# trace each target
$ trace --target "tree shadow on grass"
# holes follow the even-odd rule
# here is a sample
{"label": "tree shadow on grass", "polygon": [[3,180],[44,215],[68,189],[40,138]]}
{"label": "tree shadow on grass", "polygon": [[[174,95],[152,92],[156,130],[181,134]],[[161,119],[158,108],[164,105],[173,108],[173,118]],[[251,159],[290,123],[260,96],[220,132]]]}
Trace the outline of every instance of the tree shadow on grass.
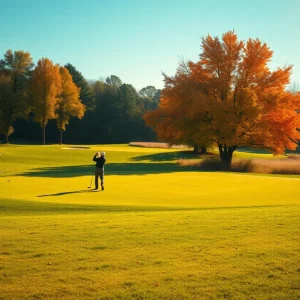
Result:
{"label": "tree shadow on grass", "polygon": [[75,177],[90,175],[94,175],[94,166],[90,165],[76,165],[74,166],[62,166],[48,167],[34,168],[28,171],[21,173],[15,175],[17,176],[40,177],[64,178]]}
{"label": "tree shadow on grass", "polygon": [[[105,176],[114,175],[138,175],[155,174],[177,172],[197,170],[193,168],[182,167],[175,163],[109,163],[105,165]],[[53,167],[35,168],[23,173],[15,174],[15,176],[40,177],[61,178],[67,178],[83,176],[92,175],[94,174],[94,166],[88,165],[78,165],[76,166],[59,166]]]}
{"label": "tree shadow on grass", "polygon": [[[194,167],[184,167],[177,164],[176,161],[180,159],[184,159],[199,158],[199,156],[190,151],[178,151],[174,152],[168,152],[132,157],[132,163],[107,163],[105,166],[105,176],[114,175],[138,175],[155,174],[176,172],[189,171],[193,171],[197,169]],[[88,165],[59,166],[49,167],[35,168],[23,173],[15,174],[15,176],[42,177],[63,178],[77,177],[82,176],[93,175],[95,166],[90,164]],[[143,161],[151,161],[149,162],[141,162]]]}
{"label": "tree shadow on grass", "polygon": [[198,155],[191,151],[178,151],[174,152],[168,152],[152,154],[147,155],[139,156],[132,158],[132,161],[150,161],[154,162],[167,161],[173,161],[181,159],[188,159],[195,158],[199,158],[199,155]]}

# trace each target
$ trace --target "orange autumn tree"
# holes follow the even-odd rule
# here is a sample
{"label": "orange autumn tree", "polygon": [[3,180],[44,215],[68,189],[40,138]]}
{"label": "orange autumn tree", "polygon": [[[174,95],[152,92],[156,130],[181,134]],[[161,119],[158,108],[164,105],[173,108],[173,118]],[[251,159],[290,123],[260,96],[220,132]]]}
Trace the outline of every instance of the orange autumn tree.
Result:
{"label": "orange autumn tree", "polygon": [[234,32],[230,31],[223,35],[221,40],[217,37],[213,38],[209,35],[202,39],[202,51],[197,62],[188,62],[184,71],[180,67],[174,77],[164,75],[165,85],[163,90],[160,104],[157,110],[147,113],[144,118],[147,124],[157,132],[158,138],[172,143],[186,139],[191,138],[201,145],[214,144],[218,147],[221,161],[225,168],[230,168],[233,153],[238,147],[248,146],[268,150],[276,154],[282,153],[287,149],[294,150],[300,137],[300,132],[296,129],[300,128],[300,116],[296,111],[300,106],[300,95],[285,91],[290,79],[292,66],[288,66],[272,71],[267,67],[273,53],[266,44],[257,39],[249,39],[246,43],[238,40],[237,36]]}
{"label": "orange autumn tree", "polygon": [[190,70],[187,64],[183,61],[181,61],[177,70],[176,79],[164,75],[165,79],[165,87],[162,92],[159,108],[153,111],[146,113],[144,117],[148,126],[153,127],[157,134],[159,140],[166,141],[170,144],[185,144],[194,147],[195,153],[200,147],[204,153],[207,146],[211,146],[211,142],[199,135],[197,127],[201,126],[201,123],[195,121],[190,113],[194,113],[190,108],[190,106],[196,98],[195,97],[191,98],[189,104],[186,100],[189,95],[190,91],[188,87],[190,84],[189,80]]}
{"label": "orange autumn tree", "polygon": [[31,93],[34,110],[34,120],[40,124],[42,128],[42,143],[45,144],[45,128],[47,124],[49,119],[55,119],[57,116],[55,110],[57,106],[59,94],[61,93],[61,78],[58,66],[53,64],[52,61],[46,58],[42,58],[38,63],[32,74],[31,89]]}
{"label": "orange autumn tree", "polygon": [[60,132],[60,144],[62,144],[62,133],[66,130],[66,126],[69,122],[70,116],[77,117],[80,119],[84,116],[85,106],[81,102],[79,96],[80,90],[75,84],[72,79],[72,77],[69,72],[65,67],[60,67],[59,69],[61,77],[61,91],[57,105],[56,114],[57,112],[57,126]]}

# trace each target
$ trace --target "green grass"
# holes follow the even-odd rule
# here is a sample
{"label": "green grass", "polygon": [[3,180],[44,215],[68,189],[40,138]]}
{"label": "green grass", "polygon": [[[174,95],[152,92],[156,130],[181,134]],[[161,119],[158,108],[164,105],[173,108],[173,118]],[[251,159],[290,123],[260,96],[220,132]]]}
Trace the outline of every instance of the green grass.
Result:
{"label": "green grass", "polygon": [[[300,207],[299,176],[277,176],[216,172],[199,172],[193,168],[180,167],[176,163],[179,158],[194,159],[193,155],[187,152],[170,149],[152,149],[113,145],[92,146],[83,150],[64,150],[59,146],[32,146],[2,145],[0,149],[0,231],[0,299],[300,299]],[[105,173],[105,192],[97,192],[87,189],[93,173],[92,157],[95,151],[107,151],[107,163]],[[262,157],[271,157],[267,154],[258,154]]]}

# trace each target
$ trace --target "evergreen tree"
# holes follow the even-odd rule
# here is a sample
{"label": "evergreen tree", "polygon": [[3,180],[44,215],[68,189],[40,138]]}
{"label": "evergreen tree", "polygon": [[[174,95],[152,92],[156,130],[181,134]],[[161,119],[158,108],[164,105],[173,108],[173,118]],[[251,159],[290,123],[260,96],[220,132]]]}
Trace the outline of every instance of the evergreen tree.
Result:
{"label": "evergreen tree", "polygon": [[68,70],[72,77],[73,81],[80,90],[80,97],[81,103],[85,105],[86,109],[87,112],[95,109],[95,95],[93,91],[93,90],[84,77],[72,64],[69,63],[65,65],[65,68],[68,69]]}
{"label": "evergreen tree", "polygon": [[130,84],[122,84],[119,89],[117,95],[115,99],[115,116],[116,114],[115,123],[115,131],[117,130],[118,134],[116,138],[121,142],[127,142],[134,138],[139,130],[137,125],[142,118],[142,114],[141,107],[138,102],[139,96],[135,88]]}
{"label": "evergreen tree", "polygon": [[122,86],[122,82],[121,80],[118,76],[114,75],[110,75],[110,76],[106,78],[106,83],[111,86],[116,88],[120,88],[121,84]]}

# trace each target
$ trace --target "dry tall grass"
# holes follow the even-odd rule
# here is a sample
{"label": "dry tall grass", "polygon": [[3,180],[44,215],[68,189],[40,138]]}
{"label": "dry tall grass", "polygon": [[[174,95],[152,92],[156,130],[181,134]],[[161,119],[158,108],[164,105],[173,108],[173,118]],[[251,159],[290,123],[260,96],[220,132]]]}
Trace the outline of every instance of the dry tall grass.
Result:
{"label": "dry tall grass", "polygon": [[174,145],[170,146],[168,143],[150,142],[130,142],[129,145],[132,146],[140,147],[157,148],[164,148],[181,149],[187,149],[188,147],[184,145]]}
{"label": "dry tall grass", "polygon": [[[260,173],[263,174],[287,174],[300,175],[300,155],[289,155],[285,158],[263,159],[260,158],[248,159],[233,158],[231,167],[229,171],[236,172]],[[192,160],[182,159],[178,161],[179,165],[187,167],[195,167],[201,170],[206,171],[218,171],[222,170],[222,165],[218,157],[209,157],[201,160]]]}

